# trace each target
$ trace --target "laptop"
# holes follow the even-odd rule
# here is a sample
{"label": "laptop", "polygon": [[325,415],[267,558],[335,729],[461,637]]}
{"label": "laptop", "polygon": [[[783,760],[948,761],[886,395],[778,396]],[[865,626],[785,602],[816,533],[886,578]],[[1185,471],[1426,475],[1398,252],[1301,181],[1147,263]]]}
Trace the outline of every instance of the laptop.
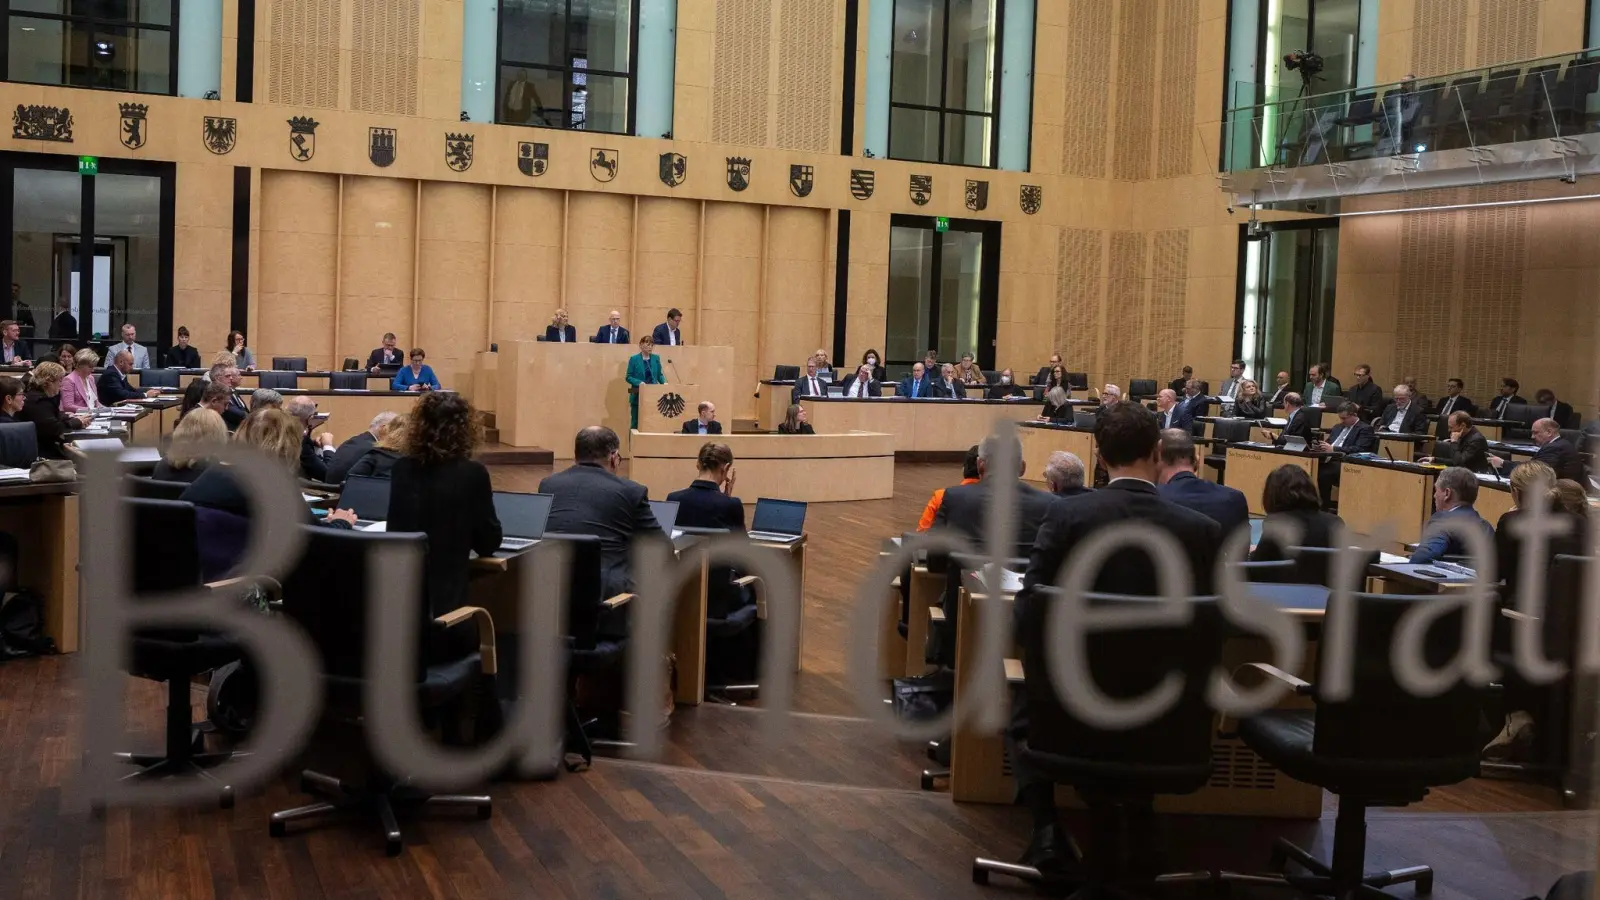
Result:
{"label": "laptop", "polygon": [[389,479],[364,476],[348,476],[341,490],[336,508],[353,510],[357,516],[356,527],[363,529],[387,520],[389,508],[391,483]]}
{"label": "laptop", "polygon": [[806,509],[805,502],[764,498],[760,498],[757,502],[753,520],[748,535],[753,540],[774,543],[793,543],[801,538]]}
{"label": "laptop", "polygon": [[1304,437],[1297,436],[1287,436],[1284,441],[1283,449],[1296,452],[1304,452],[1307,448],[1307,443]]}
{"label": "laptop", "polygon": [[524,493],[497,491],[492,494],[496,515],[501,524],[503,535],[500,550],[509,552],[523,550],[539,542],[545,530],[553,501],[553,495],[537,493]]}
{"label": "laptop", "polygon": [[682,533],[675,530],[675,524],[679,509],[678,501],[662,500],[650,500],[649,504],[653,515],[663,532],[671,539],[677,539]]}

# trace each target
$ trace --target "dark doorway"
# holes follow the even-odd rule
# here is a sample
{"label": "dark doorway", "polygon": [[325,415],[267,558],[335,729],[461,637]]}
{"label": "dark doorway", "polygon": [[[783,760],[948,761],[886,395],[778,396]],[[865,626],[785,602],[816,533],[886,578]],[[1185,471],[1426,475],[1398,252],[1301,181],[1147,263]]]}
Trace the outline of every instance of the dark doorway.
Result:
{"label": "dark doorway", "polygon": [[979,367],[993,369],[998,301],[1000,242],[1000,223],[965,220],[948,220],[948,230],[940,231],[935,218],[897,215],[891,218],[889,281],[885,357],[886,365],[909,367],[929,349],[936,349],[941,361],[957,361],[963,353],[972,352]]}
{"label": "dark doorway", "polygon": [[1291,384],[1302,384],[1310,364],[1330,361],[1332,354],[1339,219],[1333,218],[1263,224],[1264,231],[1261,240],[1248,240],[1248,226],[1241,226],[1239,291],[1237,301],[1235,355],[1246,362],[1246,373],[1258,380],[1263,390],[1271,393],[1277,371],[1289,371]]}

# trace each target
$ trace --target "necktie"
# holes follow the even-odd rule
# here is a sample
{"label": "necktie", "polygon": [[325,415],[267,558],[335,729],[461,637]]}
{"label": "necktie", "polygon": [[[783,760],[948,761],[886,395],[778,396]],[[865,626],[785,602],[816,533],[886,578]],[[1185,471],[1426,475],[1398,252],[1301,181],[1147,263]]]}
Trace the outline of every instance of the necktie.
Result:
{"label": "necktie", "polygon": [[1335,439],[1333,443],[1333,447],[1342,447],[1344,441],[1350,430],[1349,428],[1345,428]]}
{"label": "necktie", "polygon": [[815,377],[810,379],[808,379],[809,383],[809,388],[807,392],[808,396],[814,396],[818,394],[818,389]]}
{"label": "necktie", "polygon": [[609,342],[613,344],[617,343],[617,330],[615,326],[612,326],[610,332],[610,340]]}
{"label": "necktie", "polygon": [[919,391],[920,381],[916,380],[912,380],[912,387],[911,396],[916,399],[919,395]]}
{"label": "necktie", "polygon": [[1455,401],[1455,397],[1447,397],[1446,401],[1441,410],[1440,414],[1441,418],[1448,417],[1453,407]]}

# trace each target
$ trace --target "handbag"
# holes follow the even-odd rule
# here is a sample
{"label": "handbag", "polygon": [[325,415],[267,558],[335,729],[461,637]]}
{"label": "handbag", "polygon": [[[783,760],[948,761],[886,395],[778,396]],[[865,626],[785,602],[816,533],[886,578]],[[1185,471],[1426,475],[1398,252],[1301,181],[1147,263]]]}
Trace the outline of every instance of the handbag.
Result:
{"label": "handbag", "polygon": [[75,464],[69,460],[45,459],[41,458],[33,462],[29,470],[29,482],[34,483],[51,483],[70,482],[78,480]]}

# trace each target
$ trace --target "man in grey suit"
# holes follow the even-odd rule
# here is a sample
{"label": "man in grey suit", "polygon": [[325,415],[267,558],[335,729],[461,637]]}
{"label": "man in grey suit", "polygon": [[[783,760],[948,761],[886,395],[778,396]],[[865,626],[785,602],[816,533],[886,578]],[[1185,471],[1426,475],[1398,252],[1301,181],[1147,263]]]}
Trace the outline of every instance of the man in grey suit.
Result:
{"label": "man in grey suit", "polygon": [[574,466],[541,480],[538,491],[554,497],[546,527],[547,532],[596,536],[601,540],[604,595],[608,597],[632,591],[632,581],[629,569],[630,544],[636,535],[662,532],[648,504],[648,489],[642,485],[617,475],[620,443],[615,431],[603,426],[590,426],[577,433],[574,446]]}
{"label": "man in grey suit", "polygon": [[104,358],[114,360],[117,353],[126,351],[131,354],[135,371],[149,368],[149,356],[147,348],[136,342],[136,327],[130,323],[125,323],[121,328],[122,341],[108,348]]}

